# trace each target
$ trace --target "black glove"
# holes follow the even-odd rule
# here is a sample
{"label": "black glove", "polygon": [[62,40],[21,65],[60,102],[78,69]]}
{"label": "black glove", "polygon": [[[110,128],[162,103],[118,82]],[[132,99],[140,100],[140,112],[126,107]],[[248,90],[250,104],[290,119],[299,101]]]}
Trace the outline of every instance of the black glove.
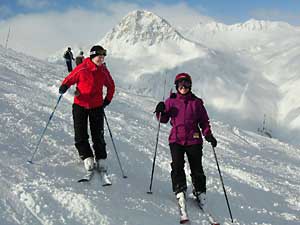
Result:
{"label": "black glove", "polygon": [[68,90],[68,86],[66,85],[61,85],[59,89],[59,94],[63,94]]}
{"label": "black glove", "polygon": [[164,113],[165,109],[165,105],[164,102],[159,102],[156,107],[155,112],[158,113]]}
{"label": "black glove", "polygon": [[76,90],[74,92],[74,96],[78,97],[80,94],[80,92],[78,88],[76,86]]}
{"label": "black glove", "polygon": [[211,142],[212,147],[216,147],[217,145],[217,141],[212,134],[210,135],[205,136],[206,142],[207,140],[210,144]]}
{"label": "black glove", "polygon": [[105,98],[103,104],[103,108],[104,108],[111,103],[110,102],[105,96]]}

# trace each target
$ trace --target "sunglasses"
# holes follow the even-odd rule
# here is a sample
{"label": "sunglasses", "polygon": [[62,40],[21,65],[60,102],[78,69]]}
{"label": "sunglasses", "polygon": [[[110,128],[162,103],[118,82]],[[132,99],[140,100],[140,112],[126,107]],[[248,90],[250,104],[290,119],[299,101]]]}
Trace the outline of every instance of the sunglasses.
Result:
{"label": "sunglasses", "polygon": [[106,56],[107,55],[107,51],[105,49],[98,51],[94,51],[90,52],[90,55],[95,55],[95,54],[103,56]]}
{"label": "sunglasses", "polygon": [[179,89],[185,88],[188,89],[186,88],[191,88],[191,82],[189,80],[185,79],[181,80],[180,79],[177,83],[177,85]]}

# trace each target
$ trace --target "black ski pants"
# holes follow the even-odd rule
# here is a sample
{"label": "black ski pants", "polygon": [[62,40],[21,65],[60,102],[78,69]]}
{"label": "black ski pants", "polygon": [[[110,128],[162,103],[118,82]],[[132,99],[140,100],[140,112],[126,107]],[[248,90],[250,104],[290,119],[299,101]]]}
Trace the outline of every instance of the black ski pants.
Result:
{"label": "black ski pants", "polygon": [[[88,157],[94,157],[98,160],[107,158],[106,145],[104,138],[104,115],[103,106],[91,109],[87,109],[76,104],[73,104],[72,111],[74,124],[75,138],[75,145],[78,151],[80,158],[83,160]],[[88,126],[88,120],[90,127],[90,131],[92,138],[94,153],[94,155],[89,143]]]}
{"label": "black ski pants", "polygon": [[206,192],[206,177],[204,174],[202,163],[202,145],[200,144],[187,146],[183,146],[176,143],[170,143],[170,148],[172,160],[171,165],[171,171],[172,187],[175,194],[187,190],[186,178],[185,169],[184,171],[185,162],[184,157],[185,153],[186,153],[190,167],[192,180],[194,191],[201,192]]}
{"label": "black ski pants", "polygon": [[72,61],[70,60],[66,60],[67,68],[68,68],[68,72],[71,72],[73,70],[72,65]]}

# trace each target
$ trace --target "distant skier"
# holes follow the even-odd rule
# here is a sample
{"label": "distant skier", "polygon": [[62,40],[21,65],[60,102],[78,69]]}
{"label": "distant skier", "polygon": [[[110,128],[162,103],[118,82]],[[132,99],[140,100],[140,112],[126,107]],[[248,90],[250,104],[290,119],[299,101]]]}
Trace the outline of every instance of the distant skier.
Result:
{"label": "distant skier", "polygon": [[71,50],[71,47],[68,47],[68,48],[64,54],[64,57],[67,65],[68,71],[69,72],[71,72],[73,70],[72,65],[72,60],[74,60],[73,54]]}
{"label": "distant skier", "polygon": [[75,58],[75,62],[77,66],[83,62],[84,58],[84,52],[82,51],[80,51],[79,55]]}
{"label": "distant skier", "polygon": [[[167,123],[171,119],[171,125],[172,127],[169,138],[169,144],[172,158],[171,169],[172,188],[179,202],[185,201],[185,193],[187,189],[186,178],[184,167],[184,155],[186,152],[191,171],[191,175],[193,186],[193,193],[201,202],[204,206],[206,202],[206,177],[203,170],[202,163],[202,150],[203,146],[202,134],[208,142],[210,142],[213,147],[216,147],[217,141],[212,134],[209,120],[207,112],[203,104],[203,101],[191,92],[192,84],[192,80],[189,74],[185,73],[180,73],[175,77],[175,82],[177,93],[172,93],[168,99],[164,102],[159,102],[156,107],[155,111],[158,119],[163,123]],[[202,130],[200,132],[199,125]]]}
{"label": "distant skier", "polygon": [[[104,58],[106,55],[106,51],[103,47],[96,45],[91,48],[90,53],[90,57],[87,58],[70,73],[64,80],[59,89],[59,94],[64,94],[70,86],[76,84],[77,93],[74,98],[74,103],[72,108],[75,136],[75,145],[79,153],[80,158],[82,159],[86,170],[90,171],[94,169],[94,158],[95,160],[95,164],[98,169],[106,169],[106,157],[107,159],[106,144],[104,138],[104,108],[109,105],[113,97],[115,90],[115,84],[104,62]],[[89,122],[93,145],[94,155],[89,143],[88,126],[88,120]],[[107,90],[106,96],[103,100],[103,86],[106,86]]]}

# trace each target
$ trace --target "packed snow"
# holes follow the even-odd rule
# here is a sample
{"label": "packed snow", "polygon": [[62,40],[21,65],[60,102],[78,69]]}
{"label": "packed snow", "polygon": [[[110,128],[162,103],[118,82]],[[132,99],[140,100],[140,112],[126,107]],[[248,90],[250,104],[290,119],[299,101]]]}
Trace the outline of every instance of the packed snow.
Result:
{"label": "packed snow", "polygon": [[[161,125],[152,194],[148,194],[158,122],[153,114],[154,108],[163,95],[167,96],[177,72],[189,72],[193,77],[193,89],[198,96],[203,98],[211,119],[213,132],[218,141],[216,150],[235,225],[298,225],[300,220],[300,150],[288,140],[289,134],[298,128],[299,116],[296,84],[300,81],[296,75],[300,68],[296,62],[299,55],[298,40],[290,34],[285,42],[281,39],[274,39],[275,51],[271,45],[248,45],[249,49],[222,49],[209,43],[190,41],[191,37],[179,39],[194,44],[202,54],[174,66],[156,62],[156,66],[144,64],[147,72],[141,72],[142,66],[138,66],[140,59],[115,58],[109,54],[107,64],[117,84],[116,93],[112,102],[106,109],[106,114],[127,179],[123,179],[107,128],[105,134],[108,152],[109,172],[113,185],[108,187],[102,187],[97,174],[90,183],[80,183],[76,181],[84,175],[84,168],[74,146],[71,106],[73,99],[73,89],[64,95],[47,130],[32,164],[28,164],[38,140],[58,99],[58,89],[62,80],[67,74],[65,65],[49,63],[0,46],[0,123],[2,127],[0,134],[0,147],[2,155],[0,162],[0,216],[2,225],[25,224],[56,224],[150,225],[155,224],[160,225],[179,224],[179,216],[176,200],[171,188],[168,137],[170,125]],[[208,206],[218,218],[221,224],[231,224],[223,191],[211,146],[205,142],[203,163],[207,179],[207,190]],[[278,125],[272,127],[276,138],[269,138],[257,133],[257,129],[261,124],[264,114],[271,115]],[[192,198],[188,198],[187,207],[192,224],[208,224],[197,208]],[[188,182],[188,194],[192,193],[189,166],[185,165]],[[144,23],[150,26],[149,16],[167,25],[161,18],[148,14],[148,19],[143,18]],[[290,71],[289,75],[280,76],[280,71]],[[299,133],[294,133],[295,142],[299,141]],[[140,40],[136,43],[141,46],[145,45]],[[168,87],[162,87],[165,79]],[[177,38],[173,44],[179,45]],[[139,11],[129,15],[138,15]]]}

